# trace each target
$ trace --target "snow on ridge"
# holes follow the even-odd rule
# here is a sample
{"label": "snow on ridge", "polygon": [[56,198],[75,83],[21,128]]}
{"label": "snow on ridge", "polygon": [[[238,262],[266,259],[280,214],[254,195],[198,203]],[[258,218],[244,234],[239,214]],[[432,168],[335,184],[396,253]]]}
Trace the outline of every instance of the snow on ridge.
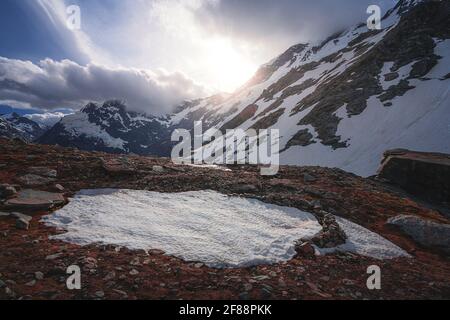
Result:
{"label": "snow on ridge", "polygon": [[126,150],[125,146],[126,142],[119,138],[114,138],[99,126],[89,121],[89,115],[83,112],[79,112],[72,115],[69,115],[63,118],[60,122],[64,127],[66,129],[67,133],[75,137],[83,135],[87,137],[101,140],[108,147],[122,150]]}
{"label": "snow on ridge", "polygon": [[[181,258],[187,261],[202,262],[212,267],[222,268],[231,267],[244,267],[262,264],[271,264],[291,260],[295,255],[294,242],[302,238],[310,238],[320,231],[321,227],[313,215],[294,208],[278,206],[264,203],[259,200],[228,196],[212,191],[202,191],[167,194],[155,192],[130,190],[99,189],[101,190],[83,190],[72,199],[68,205],[43,219],[47,225],[68,231],[52,238],[81,245],[98,244],[110,244],[127,247],[131,249],[163,249],[167,254]],[[409,256],[404,251],[380,236],[339,217],[338,221],[349,234],[349,242],[335,249],[353,252],[380,259],[384,259]]]}

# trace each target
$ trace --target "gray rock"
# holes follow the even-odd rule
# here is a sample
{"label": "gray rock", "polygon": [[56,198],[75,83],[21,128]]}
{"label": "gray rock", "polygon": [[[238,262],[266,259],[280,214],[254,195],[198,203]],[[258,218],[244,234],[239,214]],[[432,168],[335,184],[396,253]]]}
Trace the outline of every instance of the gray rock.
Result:
{"label": "gray rock", "polygon": [[15,212],[11,213],[10,215],[13,217],[17,219],[21,219],[25,221],[30,222],[32,219],[32,217],[21,213]]}
{"label": "gray rock", "polygon": [[28,173],[38,175],[44,177],[52,178],[56,178],[57,176],[57,172],[56,170],[45,167],[31,167],[28,169]]}
{"label": "gray rock", "polygon": [[256,186],[252,185],[239,185],[235,187],[235,191],[239,193],[253,193],[258,191],[258,188]]}
{"label": "gray rock", "polygon": [[56,191],[63,192],[65,189],[62,185],[58,184],[56,184],[54,188]]}
{"label": "gray rock", "polygon": [[62,253],[56,253],[58,254],[49,255],[44,259],[46,260],[55,260],[62,256]]}
{"label": "gray rock", "polygon": [[398,78],[399,76],[400,75],[396,72],[392,72],[387,74],[383,77],[385,77],[385,81],[390,82],[388,81],[392,81]]}
{"label": "gray rock", "polygon": [[152,170],[157,173],[164,173],[165,169],[164,171],[164,167],[156,165],[154,166],[153,166]]}
{"label": "gray rock", "polygon": [[10,216],[10,213],[0,212],[0,218],[4,218],[5,216],[5,218]]}
{"label": "gray rock", "polygon": [[305,173],[304,176],[304,181],[305,183],[316,182],[317,180],[318,179],[313,176],[307,173]]}
{"label": "gray rock", "polygon": [[36,280],[32,280],[24,285],[27,285],[25,286],[32,287],[36,285]]}
{"label": "gray rock", "polygon": [[416,242],[425,247],[433,248],[444,251],[445,253],[450,254],[450,225],[446,224],[442,224],[422,219],[414,216],[401,215],[390,219],[386,222],[390,225],[398,227],[400,230],[412,238]]}
{"label": "gray rock", "polygon": [[38,175],[32,174],[26,174],[26,175],[19,177],[18,180],[20,183],[26,186],[31,187],[45,185],[55,181],[55,179],[53,178],[47,177],[43,177]]}
{"label": "gray rock", "polygon": [[17,192],[16,188],[7,184],[1,184],[0,187],[0,198],[8,198],[15,195]]}
{"label": "gray rock", "polygon": [[34,273],[36,279],[39,280],[43,280],[44,278],[44,274],[42,272],[38,271],[39,272],[35,272],[35,275]]}
{"label": "gray rock", "polygon": [[29,221],[28,221],[24,219],[20,218],[16,220],[16,228],[22,230],[28,230],[29,228]]}

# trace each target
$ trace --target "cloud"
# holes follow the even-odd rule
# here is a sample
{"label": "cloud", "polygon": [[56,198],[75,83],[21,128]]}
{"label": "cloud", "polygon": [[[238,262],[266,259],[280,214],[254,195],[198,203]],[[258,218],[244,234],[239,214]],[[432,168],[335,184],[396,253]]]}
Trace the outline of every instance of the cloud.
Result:
{"label": "cloud", "polygon": [[280,0],[276,1],[270,0],[216,0],[207,2],[196,11],[197,22],[212,33],[224,34],[245,39],[251,39],[256,43],[261,42],[270,43],[272,47],[282,45],[290,46],[300,42],[318,42],[339,31],[366,20],[368,16],[366,12],[368,6],[374,4],[379,5],[386,10],[395,4],[396,0],[347,0],[343,1],[329,0]]}
{"label": "cloud", "polygon": [[67,114],[60,112],[44,112],[46,113],[38,114],[28,114],[23,116],[37,123],[46,127],[50,127],[54,125],[62,119]]}
{"label": "cloud", "polygon": [[162,70],[154,71],[121,67],[113,68],[95,64],[90,64],[83,66],[69,60],[56,61],[49,59],[42,60],[38,65],[31,62],[11,59],[0,57],[0,101],[12,101],[19,104],[47,110],[53,110],[61,108],[69,108],[78,109],[90,101],[99,102],[111,99],[123,99],[131,110],[157,115],[167,114],[176,105],[183,100],[201,97],[208,94],[204,88],[179,72],[169,73]]}

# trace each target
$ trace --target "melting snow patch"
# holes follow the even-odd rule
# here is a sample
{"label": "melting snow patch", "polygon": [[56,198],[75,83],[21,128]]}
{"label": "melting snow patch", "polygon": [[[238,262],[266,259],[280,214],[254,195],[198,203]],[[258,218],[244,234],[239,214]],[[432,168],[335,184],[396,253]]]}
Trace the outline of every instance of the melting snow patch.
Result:
{"label": "melting snow patch", "polygon": [[[313,215],[296,209],[268,204],[252,199],[228,196],[212,191],[204,191],[168,194],[144,191],[103,189],[80,191],[68,205],[53,214],[42,219],[48,225],[68,231],[52,238],[81,245],[97,243],[118,245],[134,249],[160,249],[171,255],[190,261],[200,261],[212,267],[241,267],[262,264],[269,264],[289,260],[295,256],[294,242],[301,238],[310,238],[322,229]],[[337,249],[346,250],[379,258],[391,258],[406,255],[402,250],[386,240],[364,228],[339,219],[344,228],[349,233],[349,243]]]}

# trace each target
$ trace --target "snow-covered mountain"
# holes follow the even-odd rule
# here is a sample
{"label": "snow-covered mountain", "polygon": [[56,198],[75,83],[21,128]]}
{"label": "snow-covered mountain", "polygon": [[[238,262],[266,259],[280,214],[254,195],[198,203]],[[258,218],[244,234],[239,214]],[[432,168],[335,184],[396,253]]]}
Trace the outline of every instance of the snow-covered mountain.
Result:
{"label": "snow-covered mountain", "polygon": [[58,144],[62,146],[69,146],[90,151],[94,150],[115,153],[124,153],[149,154],[158,156],[167,155],[170,151],[170,146],[163,143],[171,139],[167,127],[167,120],[163,118],[157,118],[134,112],[127,111],[126,107],[121,101],[107,101],[102,105],[91,103],[87,105],[77,113],[65,117],[41,137],[38,142],[46,144]]}
{"label": "snow-covered mountain", "polygon": [[67,116],[39,140],[44,143],[78,147],[82,149],[159,155],[166,156],[170,154],[170,134],[176,128],[192,129],[194,121],[202,121],[204,130],[213,127],[219,129],[279,129],[281,138],[281,164],[312,165],[336,167],[365,176],[374,174],[385,150],[395,148],[408,148],[420,151],[450,152],[450,97],[450,1],[401,0],[383,17],[381,30],[369,30],[365,23],[330,37],[321,44],[297,44],[269,63],[262,66],[251,80],[234,93],[186,102],[178,108],[174,114],[164,120],[128,112],[119,102],[109,102],[102,106],[91,104],[75,115]]}
{"label": "snow-covered mountain", "polygon": [[391,148],[407,148],[422,151],[450,152],[450,69],[450,1],[434,1],[402,0],[383,17],[381,30],[371,30],[364,24],[332,36],[319,45],[297,44],[269,63],[263,66],[249,82],[234,94],[220,101],[208,99],[196,101],[171,118],[171,126],[185,126],[195,120],[202,119],[205,127],[256,129],[279,129],[281,137],[281,163],[286,164],[338,167],[365,176],[375,174],[384,151]]}
{"label": "snow-covered mountain", "polygon": [[16,113],[10,113],[12,114],[0,115],[0,136],[4,137],[13,138],[20,138],[27,141],[33,141],[37,139],[43,135],[47,128],[44,128],[34,121],[27,118],[19,115]]}

